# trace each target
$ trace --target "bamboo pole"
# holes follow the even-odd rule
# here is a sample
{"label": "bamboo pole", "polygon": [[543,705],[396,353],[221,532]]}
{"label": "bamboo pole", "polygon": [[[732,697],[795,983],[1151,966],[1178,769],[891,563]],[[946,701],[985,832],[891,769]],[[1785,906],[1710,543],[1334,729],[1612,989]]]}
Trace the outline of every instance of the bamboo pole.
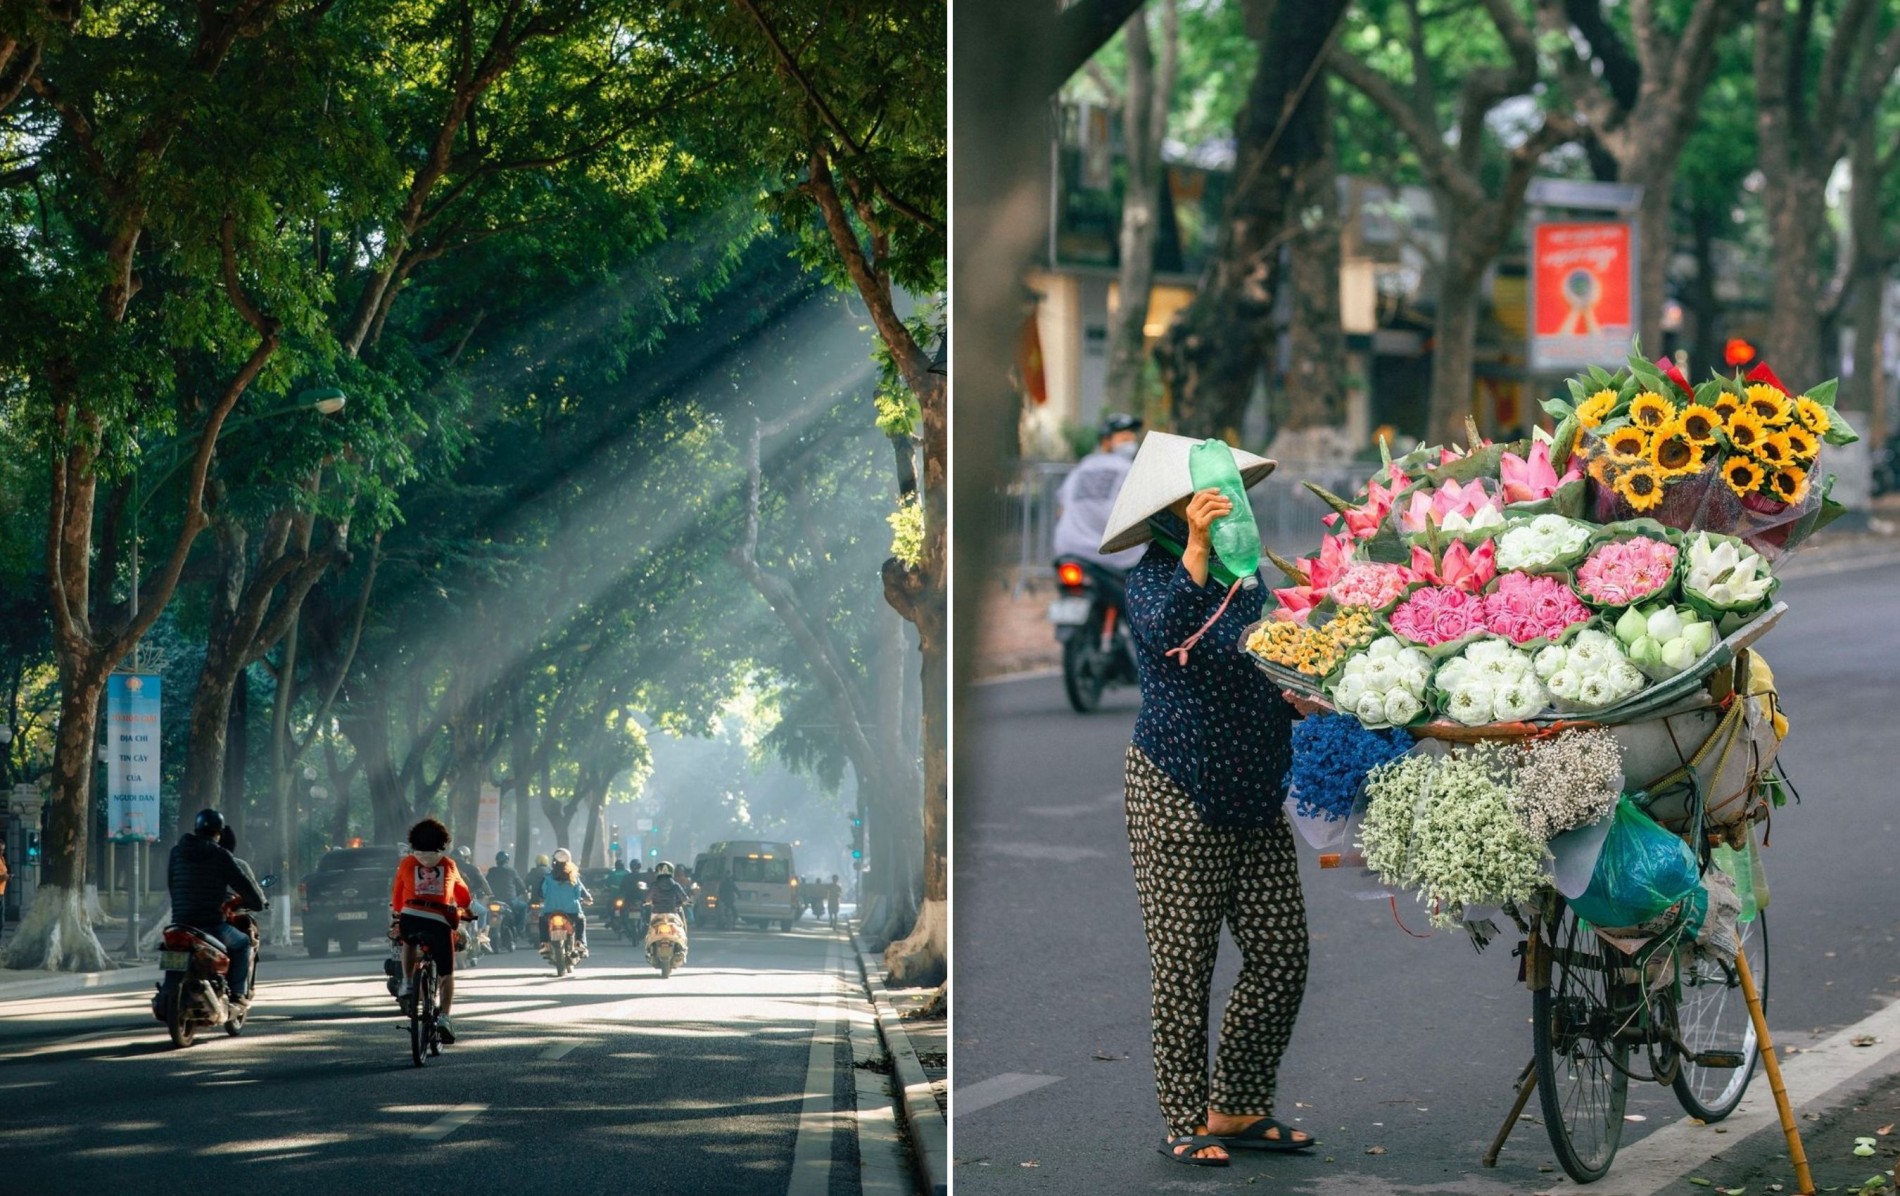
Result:
{"label": "bamboo pole", "polygon": [[1502,1148],[1518,1122],[1536,1085],[1535,1058],[1520,1073],[1515,1100],[1505,1120],[1481,1160],[1481,1167],[1494,1168]]}
{"label": "bamboo pole", "polygon": [[1769,1080],[1794,1168],[1798,1192],[1805,1196],[1813,1196],[1816,1190],[1773,1047],[1759,995],[1745,951],[1738,951],[1736,959],[1739,978],[1748,1009],[1757,1034],[1763,1064]]}

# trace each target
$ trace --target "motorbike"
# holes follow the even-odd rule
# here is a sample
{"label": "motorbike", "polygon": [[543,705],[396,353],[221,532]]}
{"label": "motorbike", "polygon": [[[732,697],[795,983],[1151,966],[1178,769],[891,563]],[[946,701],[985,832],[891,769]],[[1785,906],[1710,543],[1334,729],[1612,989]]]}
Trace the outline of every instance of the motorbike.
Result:
{"label": "motorbike", "polygon": [[508,904],[492,896],[486,903],[490,915],[489,930],[489,938],[494,950],[502,952],[512,952],[515,948],[514,911]]}
{"label": "motorbike", "polygon": [[637,932],[634,913],[630,911],[626,897],[615,897],[611,914],[609,916],[609,926],[614,930],[631,946],[636,942]]}
{"label": "motorbike", "polygon": [[[151,1001],[155,1019],[166,1024],[173,1046],[184,1049],[194,1044],[199,1029],[222,1026],[231,1037],[240,1035],[244,1027],[250,1005],[230,990],[228,978],[231,960],[223,942],[202,930],[182,924],[170,924],[162,931],[160,961],[163,974]],[[255,990],[258,931],[251,913],[238,908],[235,897],[224,905],[225,920],[250,934],[253,957],[251,984]],[[268,889],[275,879],[267,876],[260,884]]]}
{"label": "motorbike", "polygon": [[1048,607],[1048,617],[1062,646],[1062,670],[1066,695],[1076,713],[1089,713],[1098,708],[1104,690],[1117,685],[1135,685],[1138,681],[1131,635],[1122,616],[1124,586],[1120,573],[1075,555],[1055,559],[1059,594]]}
{"label": "motorbike", "polygon": [[556,911],[548,916],[548,941],[544,948],[544,952],[554,967],[556,976],[562,976],[573,970],[582,957],[582,948],[577,936],[577,929],[572,916]]}
{"label": "motorbike", "polygon": [[648,961],[660,971],[663,979],[669,978],[672,971],[685,962],[687,951],[687,933],[683,918],[677,913],[657,913],[650,916],[644,947]]}

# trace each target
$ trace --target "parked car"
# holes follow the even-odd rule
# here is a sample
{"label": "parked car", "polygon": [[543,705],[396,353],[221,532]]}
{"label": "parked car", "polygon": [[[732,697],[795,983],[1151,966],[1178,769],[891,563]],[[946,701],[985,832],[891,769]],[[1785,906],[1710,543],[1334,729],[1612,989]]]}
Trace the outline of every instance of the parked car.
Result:
{"label": "parked car", "polygon": [[306,950],[311,958],[326,958],[333,940],[344,953],[355,951],[361,943],[384,936],[388,923],[392,878],[403,851],[398,847],[339,848],[326,853],[299,887]]}

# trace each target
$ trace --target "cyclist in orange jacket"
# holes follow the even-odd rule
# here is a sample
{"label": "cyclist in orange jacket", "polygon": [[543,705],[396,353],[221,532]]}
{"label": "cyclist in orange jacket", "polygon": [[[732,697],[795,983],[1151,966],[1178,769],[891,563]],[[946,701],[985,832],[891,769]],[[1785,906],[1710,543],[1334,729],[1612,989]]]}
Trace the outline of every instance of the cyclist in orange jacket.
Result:
{"label": "cyclist in orange jacket", "polygon": [[407,834],[411,852],[398,863],[392,890],[392,936],[401,939],[403,979],[397,995],[405,1001],[413,992],[413,976],[418,960],[417,942],[426,943],[439,971],[440,1015],[437,1024],[443,1044],[455,1042],[448,1016],[452,1006],[455,930],[473,899],[452,857],[445,854],[451,838],[445,825],[431,817],[415,824]]}

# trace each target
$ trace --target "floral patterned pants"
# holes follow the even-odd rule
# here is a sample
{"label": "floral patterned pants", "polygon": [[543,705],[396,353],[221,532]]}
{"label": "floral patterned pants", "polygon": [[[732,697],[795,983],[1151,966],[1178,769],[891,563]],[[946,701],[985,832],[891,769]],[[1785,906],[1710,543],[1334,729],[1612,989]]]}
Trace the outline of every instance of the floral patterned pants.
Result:
{"label": "floral patterned pants", "polygon": [[[1129,748],[1125,775],[1127,824],[1137,889],[1151,958],[1154,1063],[1159,1101],[1171,1135],[1190,1133],[1205,1121],[1207,1108],[1240,1116],[1272,1114],[1278,1065],[1290,1039],[1306,983],[1309,941],[1292,831],[1283,817],[1266,828],[1228,828],[1204,824],[1190,796],[1133,746]],[[1225,1012],[1211,1088],[1208,1079],[1208,1016],[1211,982],[1223,921],[1230,929],[1242,953],[1242,970]]]}

